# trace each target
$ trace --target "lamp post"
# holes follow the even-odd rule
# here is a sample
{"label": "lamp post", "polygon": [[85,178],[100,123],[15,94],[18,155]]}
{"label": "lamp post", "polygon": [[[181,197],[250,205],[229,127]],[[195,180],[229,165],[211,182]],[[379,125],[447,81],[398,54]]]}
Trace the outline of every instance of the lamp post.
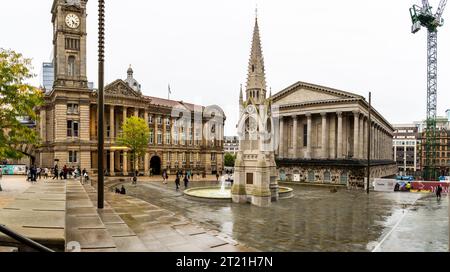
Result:
{"label": "lamp post", "polygon": [[98,22],[98,85],[98,117],[98,161],[97,159],[98,167],[98,181],[97,185],[98,197],[98,209],[104,209],[104,24],[105,8],[105,4],[104,0],[98,0],[98,9],[99,13]]}

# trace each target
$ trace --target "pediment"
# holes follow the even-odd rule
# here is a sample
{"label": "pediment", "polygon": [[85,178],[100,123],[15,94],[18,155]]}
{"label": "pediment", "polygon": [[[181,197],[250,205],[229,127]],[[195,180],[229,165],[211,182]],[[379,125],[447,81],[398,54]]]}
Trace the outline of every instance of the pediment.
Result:
{"label": "pediment", "polygon": [[107,95],[111,95],[127,97],[141,97],[141,95],[130,87],[127,83],[122,80],[119,79],[109,84],[105,87],[105,94]]}
{"label": "pediment", "polygon": [[320,101],[334,101],[342,99],[361,98],[361,96],[347,92],[342,91],[330,88],[302,82],[299,82],[283,90],[273,96],[273,100],[274,104],[278,105],[282,105],[313,102]]}

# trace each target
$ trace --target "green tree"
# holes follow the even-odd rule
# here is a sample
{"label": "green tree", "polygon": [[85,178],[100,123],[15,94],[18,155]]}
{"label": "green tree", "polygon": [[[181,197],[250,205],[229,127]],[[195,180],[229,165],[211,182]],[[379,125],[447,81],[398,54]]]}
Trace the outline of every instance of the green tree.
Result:
{"label": "green tree", "polygon": [[129,148],[132,154],[134,165],[133,173],[133,177],[135,177],[137,168],[138,169],[137,158],[144,155],[148,144],[150,133],[149,128],[144,119],[133,116],[126,119],[123,125],[122,129],[123,133],[117,138],[117,144],[125,146]]}
{"label": "green tree", "polygon": [[16,149],[17,145],[25,143],[30,144],[39,144],[39,138],[35,130],[29,128],[21,123],[19,119],[25,117],[29,117],[33,120],[36,120],[35,108],[43,104],[43,93],[38,89],[25,82],[34,77],[32,73],[31,60],[23,57],[22,54],[0,48],[0,159],[19,159],[24,155]]}
{"label": "green tree", "polygon": [[224,157],[224,165],[227,167],[234,167],[236,156],[230,153],[226,153]]}

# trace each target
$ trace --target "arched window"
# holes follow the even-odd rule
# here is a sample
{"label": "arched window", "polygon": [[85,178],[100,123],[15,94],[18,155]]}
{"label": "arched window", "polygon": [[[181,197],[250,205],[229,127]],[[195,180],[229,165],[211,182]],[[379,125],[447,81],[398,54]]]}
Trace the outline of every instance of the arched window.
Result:
{"label": "arched window", "polygon": [[348,173],[345,171],[343,171],[340,176],[340,183],[343,184],[347,184],[348,178]]}
{"label": "arched window", "polygon": [[73,56],[69,56],[68,61],[68,76],[74,76],[76,75],[75,62],[75,57]]}
{"label": "arched window", "polygon": [[331,182],[331,175],[330,171],[326,170],[324,173],[324,182],[328,182],[327,183]]}
{"label": "arched window", "polygon": [[252,65],[252,72],[255,72],[255,65]]}
{"label": "arched window", "polygon": [[309,170],[311,171],[308,171],[308,182],[314,182],[315,178],[315,174],[313,170]]}

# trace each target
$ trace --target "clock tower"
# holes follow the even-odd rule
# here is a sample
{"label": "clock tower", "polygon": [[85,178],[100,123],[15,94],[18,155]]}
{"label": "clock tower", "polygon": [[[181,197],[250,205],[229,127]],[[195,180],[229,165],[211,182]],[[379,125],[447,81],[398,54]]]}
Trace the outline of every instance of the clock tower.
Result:
{"label": "clock tower", "polygon": [[67,88],[81,90],[87,90],[88,86],[86,72],[86,16],[87,18],[86,10],[87,0],[54,0],[52,8],[53,37],[54,57],[54,70],[55,76],[54,89],[63,88]]}
{"label": "clock tower", "polygon": [[248,68],[246,92],[246,100],[244,100],[241,87],[239,100],[240,118],[237,126],[239,139],[239,150],[236,157],[235,164],[234,182],[232,188],[232,200],[236,203],[245,203],[250,202],[254,205],[265,207],[270,205],[272,201],[277,201],[279,197],[278,184],[276,174],[275,151],[276,141],[275,136],[278,125],[277,120],[274,116],[275,107],[273,107],[271,99],[266,97],[266,86],[265,71],[257,18],[256,17],[253,35],[252,46]]}
{"label": "clock tower", "polygon": [[64,166],[91,170],[90,123],[94,119],[95,107],[91,106],[91,98],[95,93],[88,88],[86,69],[86,8],[87,0],[54,0],[51,11],[53,27],[53,44],[54,84],[52,90],[45,94],[45,103],[37,111],[40,117],[38,122],[40,136],[42,143],[37,149],[37,160],[39,165],[49,167],[57,164],[60,169]]}

